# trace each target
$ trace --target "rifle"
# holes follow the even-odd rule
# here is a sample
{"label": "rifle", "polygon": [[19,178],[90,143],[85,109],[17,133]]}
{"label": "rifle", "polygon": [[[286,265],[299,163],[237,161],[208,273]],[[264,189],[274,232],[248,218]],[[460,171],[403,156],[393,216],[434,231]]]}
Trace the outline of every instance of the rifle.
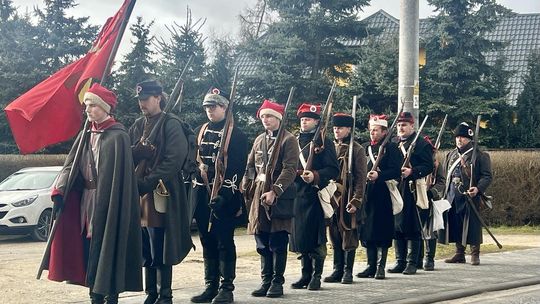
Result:
{"label": "rifle", "polygon": [[[474,174],[474,167],[476,163],[478,146],[478,136],[480,123],[481,119],[481,115],[478,115],[477,118],[474,136],[473,141],[473,149],[471,157],[470,174],[470,188],[475,187]],[[489,229],[477,208],[473,200],[474,199],[467,194],[467,201],[471,209],[478,219],[482,226],[495,242],[499,249],[502,249],[502,245],[498,241],[493,234]],[[462,244],[466,244],[468,234],[469,214],[470,213],[466,213],[462,233]],[[478,192],[478,196],[485,195]]]}
{"label": "rifle", "polygon": [[373,164],[371,169],[368,171],[372,171],[377,170],[377,168],[384,154],[386,144],[388,143],[392,136],[394,131],[397,124],[397,121],[399,117],[403,111],[403,105],[400,110],[397,114],[391,125],[387,130],[388,130],[387,134],[384,139],[379,148],[378,154],[374,164]]}
{"label": "rifle", "polygon": [[[287,101],[285,105],[284,111],[281,123],[277,133],[272,152],[266,164],[265,171],[265,179],[263,187],[263,193],[270,191],[274,182],[273,179],[274,171],[276,168],[277,162],[281,148],[281,144],[285,133],[285,127],[287,123],[287,110],[292,100],[295,90],[295,86],[291,87]],[[265,208],[265,212],[268,219],[271,220],[270,213],[270,207],[265,201],[261,201],[262,206]],[[267,153],[267,151],[263,151],[263,153]]]}
{"label": "rifle", "polygon": [[[321,114],[321,120],[315,130],[314,135],[310,143],[309,155],[304,170],[306,171],[310,171],[312,167],[313,159],[315,154],[320,153],[324,148],[324,139],[327,127],[328,122],[330,118],[333,102],[333,94],[336,86],[336,82],[334,81],[330,91],[327,98],[323,111]],[[321,146],[316,148],[316,140],[320,137],[321,139]]]}
{"label": "rifle", "polygon": [[[182,96],[184,91],[184,76],[187,71],[190,64],[194,56],[190,56],[175,85],[168,101],[165,107],[162,111],[163,112],[151,130],[146,138],[141,138],[140,143],[144,146],[149,147],[154,150],[158,134],[164,124],[167,113],[171,113],[178,103],[182,100]],[[135,169],[136,176],[141,177],[145,174],[146,169],[148,165],[148,160],[143,158],[137,165]]]}
{"label": "rifle", "polygon": [[353,157],[354,135],[356,120],[357,96],[353,96],[352,114],[353,120],[353,124],[351,129],[350,138],[348,149],[347,170],[346,180],[343,184],[347,186],[347,196],[342,195],[341,199],[340,210],[340,224],[344,230],[352,230],[356,228],[356,220],[352,219],[350,227],[346,225],[344,218],[346,205],[351,198],[353,197],[354,193],[354,185],[352,169],[353,165]]}
{"label": "rifle", "polygon": [[[219,144],[215,162],[215,171],[214,180],[210,195],[210,201],[216,198],[221,187],[222,187],[227,166],[227,152],[230,139],[234,124],[233,112],[232,112],[236,91],[239,67],[237,66],[234,74],[232,87],[229,98],[229,103],[225,115],[225,121],[222,136]],[[210,213],[208,227],[208,232],[210,232],[214,216],[214,212],[211,208]]]}
{"label": "rifle", "polygon": [[[434,145],[435,153],[439,150],[439,149],[446,124],[448,115],[446,113],[439,131],[437,138]],[[436,156],[434,155],[435,158],[434,163],[435,164],[433,172],[429,175],[428,175],[426,183],[430,187],[436,184],[436,177],[438,169],[439,164],[437,160],[436,161]]]}

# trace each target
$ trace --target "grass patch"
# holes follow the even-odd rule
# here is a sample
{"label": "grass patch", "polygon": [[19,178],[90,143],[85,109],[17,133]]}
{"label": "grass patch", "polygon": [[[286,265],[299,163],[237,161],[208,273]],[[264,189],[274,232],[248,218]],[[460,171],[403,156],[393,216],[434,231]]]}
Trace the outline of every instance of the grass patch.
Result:
{"label": "grass patch", "polygon": [[499,234],[504,235],[521,234],[534,235],[540,235],[540,226],[501,226],[497,227],[490,227],[490,229],[495,235]]}

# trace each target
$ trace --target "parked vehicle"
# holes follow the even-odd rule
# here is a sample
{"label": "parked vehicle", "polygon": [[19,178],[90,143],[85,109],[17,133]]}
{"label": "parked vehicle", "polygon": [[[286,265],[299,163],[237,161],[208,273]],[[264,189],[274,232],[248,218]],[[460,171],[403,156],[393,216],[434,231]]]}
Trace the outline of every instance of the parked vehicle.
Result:
{"label": "parked vehicle", "polygon": [[51,200],[51,192],[55,181],[62,167],[60,166],[52,166],[50,167],[34,167],[24,168],[12,174],[0,183],[0,235],[24,235],[29,234],[35,241],[46,241],[48,237],[48,226],[51,218],[53,203]]}

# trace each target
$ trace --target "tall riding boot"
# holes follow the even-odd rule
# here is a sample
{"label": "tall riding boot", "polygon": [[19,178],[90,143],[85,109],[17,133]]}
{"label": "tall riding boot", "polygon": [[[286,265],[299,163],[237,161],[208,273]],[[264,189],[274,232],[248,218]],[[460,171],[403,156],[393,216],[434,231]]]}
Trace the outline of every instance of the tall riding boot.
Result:
{"label": "tall riding boot", "polygon": [[361,272],[359,272],[356,276],[360,278],[365,278],[374,277],[377,267],[377,247],[371,246],[370,246],[366,248],[367,261],[367,265],[365,269]]}
{"label": "tall riding boot", "polygon": [[453,257],[446,259],[445,258],[445,263],[464,263],[466,262],[465,255],[465,246],[464,246],[461,244],[456,242],[455,247],[456,245],[456,251]]}
{"label": "tall riding boot", "polygon": [[147,296],[144,302],[144,304],[154,304],[156,301],[158,297],[157,284],[157,272],[156,268],[152,267],[144,267],[145,275],[145,292]]}
{"label": "tall riding boot", "polygon": [[478,265],[480,264],[480,260],[479,256],[480,252],[480,245],[471,245],[471,265]]}
{"label": "tall riding boot", "polygon": [[90,294],[91,304],[103,304],[105,303],[105,299],[104,295],[98,294],[91,291],[90,290],[89,296]]}
{"label": "tall riding boot", "polygon": [[312,262],[310,257],[307,253],[301,255],[301,278],[297,281],[291,284],[292,289],[299,289],[307,287],[311,279],[313,271],[313,267]]}
{"label": "tall riding boot", "polygon": [[392,273],[402,273],[404,270],[406,266],[407,245],[407,241],[404,239],[396,239],[394,241],[395,253],[395,257],[396,261],[393,267],[387,270],[387,272]]}
{"label": "tall riding boot", "polygon": [[283,252],[273,252],[273,278],[270,287],[267,292],[266,296],[271,298],[275,298],[283,296],[283,285],[285,281],[284,274],[286,268],[287,258],[287,252],[286,250]]}
{"label": "tall riding boot", "polygon": [[325,257],[315,256],[312,258],[313,268],[313,273],[310,281],[307,287],[308,290],[319,290],[321,286],[321,277],[323,270]]}
{"label": "tall riding boot", "polygon": [[387,258],[388,248],[384,247],[378,247],[377,250],[378,252],[377,269],[375,276],[375,279],[385,279],[385,267]]}
{"label": "tall riding boot", "polygon": [[355,249],[350,249],[352,250],[345,251],[345,259],[344,272],[343,277],[341,283],[344,284],[350,284],[353,282],[353,278],[352,274],[355,257]]}
{"label": "tall riding boot", "polygon": [[343,276],[345,251],[343,251],[341,247],[334,247],[333,264],[333,271],[331,275],[324,278],[324,282],[333,283],[340,282]]}
{"label": "tall riding boot", "polygon": [[426,257],[425,262],[423,266],[425,271],[433,271],[434,269],[434,259],[436,252],[437,239],[430,239],[430,240],[426,240]]}
{"label": "tall riding boot", "polygon": [[112,295],[108,295],[104,298],[106,299],[106,304],[118,304],[118,294],[110,294]]}
{"label": "tall riding boot", "polygon": [[408,250],[407,257],[407,263],[406,267],[402,273],[406,275],[412,275],[416,273],[417,271],[417,266],[418,258],[420,247],[422,240],[418,239],[416,240],[407,240],[407,246]]}
{"label": "tall riding boot", "polygon": [[205,290],[200,294],[191,298],[191,302],[198,303],[210,303],[217,294],[219,285],[219,261],[216,259],[204,258],[204,270]]}
{"label": "tall riding boot", "polygon": [[416,266],[418,270],[423,269],[423,262],[425,251],[427,251],[427,247],[425,246],[427,241],[422,239],[420,240],[418,258],[416,262]]}
{"label": "tall riding boot", "polygon": [[155,303],[158,304],[172,304],[172,287],[171,289],[172,281],[172,265],[161,265],[157,270],[157,281],[159,297]]}
{"label": "tall riding boot", "polygon": [[235,277],[236,264],[236,260],[231,260],[229,261],[220,261],[220,270],[222,277],[221,284],[217,295],[212,301],[212,303],[231,303],[234,301],[233,292],[235,288],[234,284],[233,284]]}
{"label": "tall riding boot", "polygon": [[271,252],[263,252],[265,253],[260,255],[261,263],[261,279],[262,279],[260,287],[252,292],[251,295],[255,297],[263,297],[267,295],[267,292],[270,287],[271,282],[273,277],[273,256]]}

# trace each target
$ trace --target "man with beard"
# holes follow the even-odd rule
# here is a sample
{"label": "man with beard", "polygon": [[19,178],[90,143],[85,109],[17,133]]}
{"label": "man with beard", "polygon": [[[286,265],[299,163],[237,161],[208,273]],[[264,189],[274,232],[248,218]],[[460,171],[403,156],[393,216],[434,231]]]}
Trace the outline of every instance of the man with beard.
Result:
{"label": "man with beard", "polygon": [[[479,253],[482,240],[482,226],[479,220],[468,204],[467,199],[472,199],[478,208],[478,203],[480,196],[484,195],[492,180],[490,155],[483,151],[477,150],[476,162],[474,163],[473,180],[472,186],[470,188],[472,155],[474,147],[473,144],[474,131],[467,123],[463,122],[457,126],[454,132],[456,148],[447,155],[444,164],[447,173],[446,180],[446,187],[447,191],[446,196],[452,207],[447,213],[446,228],[446,234],[442,232],[439,239],[441,243],[455,242],[456,252],[453,257],[445,260],[446,263],[466,263],[465,254],[466,245],[470,243],[471,251],[471,265],[480,265]],[[463,228],[468,217],[468,232],[466,238],[466,244],[462,244]]]}
{"label": "man with beard", "polygon": [[[401,177],[400,190],[403,200],[403,208],[401,212],[395,215],[395,247],[396,263],[394,267],[387,271],[391,273],[402,273],[406,275],[411,275],[416,273],[421,239],[421,226],[417,204],[417,200],[420,195],[427,195],[427,193],[419,193],[419,191],[428,191],[417,187],[418,179],[423,179],[433,171],[433,152],[430,144],[423,138],[419,136],[416,142],[416,145],[410,155],[410,163],[401,168]],[[414,119],[411,113],[407,112],[402,112],[399,117],[397,123],[398,145],[405,159],[407,156],[408,148],[413,142],[416,136],[414,124]]]}
{"label": "man with beard", "polygon": [[[52,244],[49,265],[49,279],[57,281],[66,281],[90,287],[91,303],[118,303],[118,293],[125,291],[142,291],[141,250],[140,211],[137,199],[137,184],[134,174],[129,137],[124,126],[117,122],[110,115],[117,102],[115,94],[98,84],[94,84],[83,96],[91,132],[82,143],[82,154],[78,164],[74,164],[78,144],[73,145],[55,185],[52,195],[55,211],[63,210]],[[65,193],[71,169],[74,173],[74,183],[69,194]],[[83,130],[75,142],[78,143],[83,135]]]}
{"label": "man with beard", "polygon": [[[356,276],[362,278],[374,277],[377,279],[384,279],[388,248],[392,245],[392,241],[394,234],[394,220],[392,202],[388,182],[392,182],[400,177],[403,158],[396,144],[388,141],[382,149],[381,145],[388,133],[388,124],[386,115],[382,115],[371,115],[368,126],[370,134],[370,142],[365,144],[368,161],[367,167],[370,170],[367,175],[368,182],[365,195],[366,199],[360,211],[361,216],[360,221],[359,236],[362,246],[366,248],[367,256],[367,267],[361,272]],[[373,168],[378,157],[382,157],[379,161],[377,168]],[[398,191],[393,184],[394,190]]]}
{"label": "man with beard", "polygon": [[[233,303],[233,295],[236,264],[236,249],[234,241],[234,231],[239,217],[242,212],[243,198],[239,189],[239,185],[246,167],[247,151],[247,139],[243,132],[237,127],[230,129],[227,135],[223,132],[226,121],[226,112],[230,102],[226,93],[218,88],[211,88],[205,96],[203,102],[203,106],[209,121],[196,129],[197,139],[199,149],[197,159],[200,170],[194,181],[195,217],[203,250],[205,290],[200,294],[191,298],[193,303]],[[215,177],[215,170],[216,160],[220,145],[225,145],[224,150],[226,169],[223,177]],[[210,202],[210,194],[215,178],[223,178],[223,183],[216,197]]]}
{"label": "man with beard", "polygon": [[343,284],[351,284],[353,280],[352,273],[355,257],[355,252],[358,245],[358,231],[356,227],[356,212],[362,205],[366,180],[366,158],[364,148],[353,140],[352,163],[352,197],[348,197],[349,189],[346,189],[350,182],[347,178],[351,137],[354,137],[354,130],[352,130],[354,119],[352,116],[344,113],[336,113],[333,117],[334,144],[340,167],[340,173],[336,182],[341,183],[343,187],[336,199],[338,206],[331,220],[329,228],[329,233],[333,248],[334,255],[333,273],[323,280],[328,283],[339,282]]}
{"label": "man with beard", "polygon": [[[295,183],[297,190],[297,195],[295,200],[292,233],[290,237],[291,245],[291,251],[299,253],[302,266],[301,270],[302,274],[300,279],[291,285],[294,289],[306,288],[310,290],[320,290],[321,281],[320,281],[327,252],[326,247],[326,234],[324,213],[319,201],[318,191],[326,187],[330,181],[338,176],[339,170],[337,159],[333,143],[330,139],[313,138],[317,127],[320,122],[321,105],[304,103],[298,108],[297,115],[300,120],[300,133],[298,137],[300,151],[300,155]],[[307,168],[310,152],[314,154],[311,168]],[[310,149],[310,144],[313,140],[318,149]]]}
{"label": "man with beard", "polygon": [[[266,131],[256,138],[251,151],[249,155],[244,180],[245,184],[251,184],[244,192],[253,198],[246,196],[246,202],[250,205],[249,216],[248,233],[255,235],[257,251],[261,259],[261,275],[262,281],[261,286],[251,293],[256,297],[281,297],[283,293],[284,273],[286,265],[289,235],[292,229],[292,209],[296,192],[294,182],[299,153],[297,139],[285,129],[281,142],[276,144],[276,138],[283,119],[285,107],[269,100],[265,100],[256,115],[261,121]],[[271,178],[266,177],[267,166],[272,166],[270,157],[279,144],[279,150]],[[265,191],[264,186],[268,179],[272,184],[269,191]],[[282,209],[286,212],[278,212]]]}
{"label": "man with beard", "polygon": [[[144,304],[157,303],[161,304],[172,303],[172,266],[181,262],[193,246],[190,234],[189,221],[190,217],[185,187],[181,178],[182,165],[186,160],[188,152],[186,135],[183,130],[182,123],[179,118],[172,114],[163,112],[166,102],[162,87],[156,80],[148,80],[137,84],[136,91],[139,104],[143,116],[135,121],[129,131],[131,139],[133,156],[136,168],[141,209],[141,221],[143,237],[143,255],[145,274],[145,290],[147,297]],[[159,204],[160,200],[156,193],[159,187],[162,192],[168,192],[164,206]],[[156,137],[150,138],[153,129]]]}

